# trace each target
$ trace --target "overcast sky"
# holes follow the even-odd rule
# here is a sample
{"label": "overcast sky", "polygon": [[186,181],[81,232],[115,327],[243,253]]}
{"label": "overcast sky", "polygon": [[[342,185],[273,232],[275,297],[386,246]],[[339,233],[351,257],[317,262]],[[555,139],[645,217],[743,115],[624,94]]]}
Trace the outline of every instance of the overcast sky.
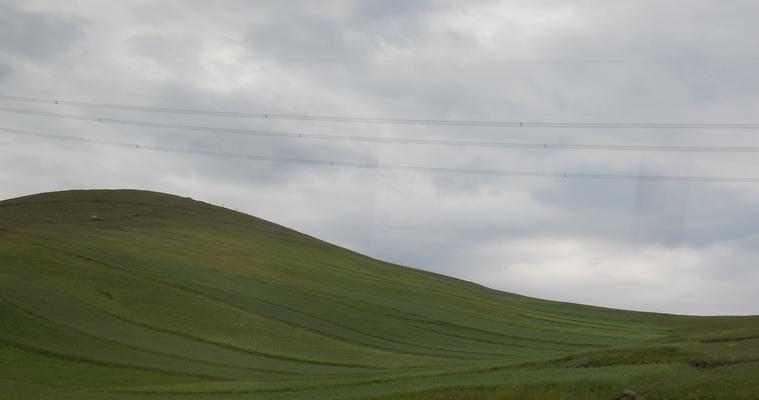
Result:
{"label": "overcast sky", "polygon": [[[759,122],[759,24],[759,2],[747,0],[526,1],[0,1],[0,95],[119,104],[243,112],[382,118],[566,122]],[[759,314],[759,183],[664,182],[491,176],[366,169],[219,158],[77,143],[0,132],[0,199],[54,190],[89,188],[140,188],[183,195],[240,210],[381,259],[460,277],[498,289],[544,298],[622,308],[694,314]],[[673,152],[503,148],[335,141],[222,134],[128,126],[1,112],[0,127],[100,140],[266,156],[430,167],[630,175],[759,177],[758,153]],[[759,146],[759,130],[596,129],[475,127],[301,121],[116,111],[0,100],[0,107],[176,124],[353,136],[569,144],[622,145]]]}

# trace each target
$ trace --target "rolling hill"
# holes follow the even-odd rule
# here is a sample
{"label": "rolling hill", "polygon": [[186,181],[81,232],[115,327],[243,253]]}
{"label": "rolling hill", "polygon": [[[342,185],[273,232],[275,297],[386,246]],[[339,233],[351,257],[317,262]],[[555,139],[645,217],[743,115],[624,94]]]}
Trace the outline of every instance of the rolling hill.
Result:
{"label": "rolling hill", "polygon": [[379,261],[255,217],[178,196],[134,190],[97,190],[44,193],[0,202],[0,399],[386,399],[611,399],[630,388],[646,399],[759,398],[759,317],[693,317],[624,311],[540,300],[502,292],[444,276]]}

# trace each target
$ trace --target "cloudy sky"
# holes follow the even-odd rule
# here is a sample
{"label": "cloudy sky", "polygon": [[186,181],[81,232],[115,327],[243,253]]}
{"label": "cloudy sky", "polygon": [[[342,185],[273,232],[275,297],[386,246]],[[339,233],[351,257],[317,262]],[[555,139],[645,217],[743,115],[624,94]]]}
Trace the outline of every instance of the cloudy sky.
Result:
{"label": "cloudy sky", "polygon": [[[0,95],[100,103],[239,112],[348,117],[493,121],[678,123],[759,123],[759,44],[759,3],[750,0],[522,1],[23,1],[0,0]],[[499,289],[544,298],[633,309],[700,314],[759,314],[759,183],[666,182],[500,176],[330,166],[236,159],[80,143],[0,131],[0,198],[73,188],[141,188],[184,195],[247,212],[375,257],[459,277]],[[288,120],[139,112],[13,101],[0,98],[0,128],[144,145],[284,158],[457,169],[478,169],[554,173],[759,178],[757,152],[731,152],[516,148],[368,142],[312,139],[309,135],[550,144],[739,147],[759,147],[759,129],[524,128]],[[9,109],[216,128],[209,132],[103,123],[13,112]],[[301,138],[220,133],[218,128],[291,132],[306,135]]]}

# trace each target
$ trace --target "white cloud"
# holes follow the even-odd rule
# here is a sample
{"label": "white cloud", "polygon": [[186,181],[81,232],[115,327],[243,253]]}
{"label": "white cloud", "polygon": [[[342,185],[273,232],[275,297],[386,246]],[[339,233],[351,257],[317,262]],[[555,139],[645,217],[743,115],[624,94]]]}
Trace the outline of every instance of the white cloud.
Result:
{"label": "white cloud", "polygon": [[702,248],[687,247],[635,246],[603,239],[549,238],[518,239],[475,249],[471,252],[472,266],[468,274],[484,282],[494,282],[496,286],[516,287],[522,293],[542,298],[603,305],[609,307],[668,312],[688,312],[705,315],[725,313],[748,314],[755,312],[754,306],[744,300],[754,291],[759,275],[759,258],[756,253],[734,243],[722,243]]}

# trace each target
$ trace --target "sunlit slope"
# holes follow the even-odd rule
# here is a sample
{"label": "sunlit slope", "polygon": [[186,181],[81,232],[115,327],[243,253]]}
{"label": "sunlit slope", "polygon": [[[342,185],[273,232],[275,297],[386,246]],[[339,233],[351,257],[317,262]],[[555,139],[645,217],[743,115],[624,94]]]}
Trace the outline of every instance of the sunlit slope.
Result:
{"label": "sunlit slope", "polygon": [[[499,384],[526,374],[520,382],[535,380],[522,365],[549,367],[557,362],[593,362],[578,357],[623,349],[662,348],[648,358],[682,361],[693,349],[665,347],[721,332],[705,330],[703,320],[628,312],[544,301],[498,292],[451,278],[380,262],[257,218],[182,197],[151,192],[119,191],[72,191],[42,194],[0,202],[0,389],[7,394],[65,398],[127,398],[150,395],[168,398],[194,392],[195,396],[250,396],[254,398],[352,398],[426,390],[484,380],[482,384]],[[755,318],[713,323],[723,328],[723,343],[759,334]],[[613,368],[642,368],[633,353],[631,362],[593,372],[618,377],[633,374]],[[564,368],[561,373],[573,379],[591,371]],[[741,344],[753,352],[752,339],[742,339]],[[517,367],[520,374],[502,372]],[[667,363],[648,368],[669,368]]]}

